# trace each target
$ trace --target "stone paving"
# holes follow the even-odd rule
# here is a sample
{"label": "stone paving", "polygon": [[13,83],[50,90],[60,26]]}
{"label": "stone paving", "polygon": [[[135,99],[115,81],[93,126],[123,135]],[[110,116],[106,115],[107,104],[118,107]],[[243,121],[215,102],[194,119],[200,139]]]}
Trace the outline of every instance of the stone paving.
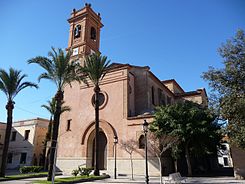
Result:
{"label": "stone paving", "polygon": [[[245,180],[236,180],[235,178],[231,177],[188,177],[184,183],[189,184],[230,184],[245,184]],[[142,176],[137,176],[133,179],[135,180],[132,180],[127,177],[118,177],[118,179],[115,179],[111,178],[103,180],[91,182],[86,182],[86,184],[96,184],[94,183],[103,184],[109,183],[112,184],[144,184],[145,182],[145,178]],[[149,183],[152,184],[158,184],[160,183],[159,178],[160,177],[150,177]],[[166,184],[170,183],[168,182],[167,181],[167,177],[163,177],[163,181],[164,180]]]}
{"label": "stone paving", "polygon": [[[186,179],[186,184],[245,184],[245,180],[236,180],[232,177],[189,177],[187,178]],[[97,181],[82,183],[85,184],[96,184],[96,183],[100,184],[104,184],[108,183],[113,184],[144,184],[145,182],[145,178],[142,176],[135,176],[134,180],[132,180],[128,177],[119,177],[116,179],[111,178],[103,180],[97,180]],[[33,179],[14,180],[12,181],[0,182],[0,184],[28,184],[33,183],[31,182],[38,179],[36,178],[31,178]],[[150,177],[150,179],[149,183],[152,184],[159,184],[159,177]],[[164,177],[162,178],[166,181],[168,177]],[[168,182],[164,182],[166,183],[164,184],[168,184]],[[41,179],[45,179],[47,178],[43,178]]]}

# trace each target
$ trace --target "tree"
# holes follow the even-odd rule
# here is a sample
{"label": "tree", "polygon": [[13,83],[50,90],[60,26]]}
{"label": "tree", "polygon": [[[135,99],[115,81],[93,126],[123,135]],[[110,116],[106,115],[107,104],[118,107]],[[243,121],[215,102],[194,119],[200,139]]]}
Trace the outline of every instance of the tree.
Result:
{"label": "tree", "polygon": [[1,177],[5,177],[6,161],[8,151],[10,135],[11,134],[12,122],[13,117],[12,117],[14,106],[14,99],[19,92],[28,87],[33,87],[37,88],[38,87],[36,84],[29,82],[23,82],[23,79],[28,76],[24,74],[21,74],[21,71],[10,68],[8,73],[4,69],[0,69],[0,90],[6,95],[7,99],[7,103],[6,107],[7,111],[7,125],[5,133],[5,137],[3,150],[1,166],[0,175]]}
{"label": "tree", "polygon": [[29,60],[28,61],[29,64],[33,63],[37,64],[45,70],[45,72],[41,74],[38,78],[39,83],[41,79],[46,79],[51,81],[54,82],[57,88],[57,91],[55,95],[56,107],[54,115],[54,121],[52,130],[51,145],[50,159],[48,175],[47,181],[51,181],[53,172],[54,163],[56,146],[57,144],[58,133],[60,121],[61,110],[62,100],[63,102],[64,89],[67,85],[72,86],[71,83],[75,81],[79,82],[84,79],[79,74],[78,76],[76,72],[79,65],[75,62],[71,61],[70,62],[72,53],[70,49],[66,54],[62,49],[54,49],[52,46],[52,51],[49,52],[47,57],[38,56]]}
{"label": "tree", "polygon": [[212,91],[212,96],[215,96],[214,106],[217,112],[220,114],[221,118],[229,121],[227,128],[228,135],[232,143],[233,143],[240,147],[245,149],[245,35],[243,30],[238,30],[234,38],[229,40],[218,49],[219,53],[223,59],[224,68],[216,69],[210,66],[208,71],[203,73],[203,79],[209,82],[209,86],[211,87]]}
{"label": "tree", "polygon": [[131,139],[130,139],[126,141],[121,141],[120,145],[122,149],[124,149],[130,156],[131,173],[131,177],[132,181],[134,179],[133,174],[133,164],[132,155],[136,148],[137,142],[135,140]]}
{"label": "tree", "polygon": [[[55,98],[52,98],[51,102],[50,100],[49,100],[47,105],[42,105],[41,107],[45,108],[50,114],[50,119],[48,128],[48,132],[47,132],[45,140],[49,141],[51,140],[52,130],[53,124],[53,120],[56,108],[56,103]],[[63,112],[70,111],[71,111],[71,108],[68,106],[63,106],[65,102],[63,100],[61,103],[61,115]]]}
{"label": "tree", "polygon": [[174,161],[174,164],[175,172],[178,172],[178,162],[177,161],[180,157],[181,150],[179,144],[174,144],[173,146],[172,144],[171,151],[171,155]]}
{"label": "tree", "polygon": [[81,69],[82,75],[85,75],[90,79],[94,86],[95,106],[94,105],[95,109],[95,164],[94,175],[98,176],[99,175],[100,175],[98,166],[99,152],[98,146],[99,140],[98,142],[99,132],[99,99],[100,89],[99,84],[101,80],[103,80],[104,77],[108,70],[107,71],[110,61],[111,60],[108,61],[106,56],[102,56],[102,55],[98,53],[95,53],[85,58],[86,59],[84,65]]}
{"label": "tree", "polygon": [[[50,100],[49,100],[47,105],[42,105],[41,107],[45,108],[50,114],[50,118],[48,128],[48,130],[46,134],[44,142],[43,157],[43,163],[45,164],[45,168],[46,168],[45,159],[46,152],[47,142],[51,140],[52,133],[53,121],[54,116],[56,108],[56,103],[55,98],[52,98],[51,102]],[[62,112],[71,111],[71,108],[68,106],[63,106],[65,102],[63,101],[62,100],[61,107],[61,114],[64,113]]]}
{"label": "tree", "polygon": [[191,176],[192,174],[192,170],[190,158],[190,150],[194,154],[199,155],[205,153],[216,152],[216,146],[219,142],[221,138],[219,131],[220,127],[214,120],[214,116],[210,112],[209,110],[195,103],[188,101],[184,101],[172,105],[157,107],[154,116],[154,120],[152,126],[157,127],[154,133],[158,136],[164,135],[173,136],[177,136],[180,143],[184,145],[184,149],[186,161],[188,169],[188,175]]}
{"label": "tree", "polygon": [[175,144],[177,143],[178,139],[178,137],[177,136],[173,136],[163,135],[158,136],[153,132],[157,131],[158,127],[154,127],[154,125],[151,125],[150,127],[150,131],[151,131],[148,135],[148,140],[149,146],[148,150],[154,154],[155,154],[158,159],[159,164],[160,178],[160,184],[162,184],[162,168],[163,164],[162,161],[162,157],[163,153],[167,151],[169,149]]}

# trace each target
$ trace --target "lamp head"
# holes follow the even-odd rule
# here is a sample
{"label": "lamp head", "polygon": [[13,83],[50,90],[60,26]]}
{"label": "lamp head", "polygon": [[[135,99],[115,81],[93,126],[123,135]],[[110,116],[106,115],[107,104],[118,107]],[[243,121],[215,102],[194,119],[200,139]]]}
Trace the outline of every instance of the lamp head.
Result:
{"label": "lamp head", "polygon": [[148,132],[148,126],[149,124],[145,119],[143,125],[143,130],[145,133]]}
{"label": "lamp head", "polygon": [[118,142],[118,138],[115,134],[114,139],[114,143],[117,144]]}

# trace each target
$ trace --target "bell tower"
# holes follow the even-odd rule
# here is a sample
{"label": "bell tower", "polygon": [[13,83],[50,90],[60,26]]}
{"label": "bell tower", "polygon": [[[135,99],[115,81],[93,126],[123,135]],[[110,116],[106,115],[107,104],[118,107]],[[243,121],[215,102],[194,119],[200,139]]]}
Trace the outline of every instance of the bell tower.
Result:
{"label": "bell tower", "polygon": [[100,29],[104,26],[101,22],[101,18],[99,13],[97,14],[93,11],[90,4],[85,3],[85,7],[79,10],[73,9],[71,16],[68,20],[68,21],[70,25],[69,37],[68,48],[66,49],[71,49],[72,51],[72,59],[75,60],[79,60],[82,65],[82,61],[84,61],[84,57],[90,54],[95,52],[99,52],[100,36]]}

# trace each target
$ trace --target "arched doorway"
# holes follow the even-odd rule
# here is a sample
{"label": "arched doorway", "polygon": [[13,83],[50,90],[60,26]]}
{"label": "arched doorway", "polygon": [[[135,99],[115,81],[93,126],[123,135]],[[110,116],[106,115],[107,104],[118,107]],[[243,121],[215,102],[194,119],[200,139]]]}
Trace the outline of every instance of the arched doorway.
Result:
{"label": "arched doorway", "polygon": [[[100,170],[103,170],[107,168],[107,139],[105,133],[102,131],[100,131],[99,134],[99,146],[98,144],[99,150],[99,155],[98,166]],[[90,136],[94,137],[93,138],[89,140],[93,140],[88,142],[89,145],[88,146],[88,153],[93,155],[90,156],[89,154],[88,157],[92,157],[92,159],[91,166],[94,167],[95,163],[95,136],[93,131]]]}

